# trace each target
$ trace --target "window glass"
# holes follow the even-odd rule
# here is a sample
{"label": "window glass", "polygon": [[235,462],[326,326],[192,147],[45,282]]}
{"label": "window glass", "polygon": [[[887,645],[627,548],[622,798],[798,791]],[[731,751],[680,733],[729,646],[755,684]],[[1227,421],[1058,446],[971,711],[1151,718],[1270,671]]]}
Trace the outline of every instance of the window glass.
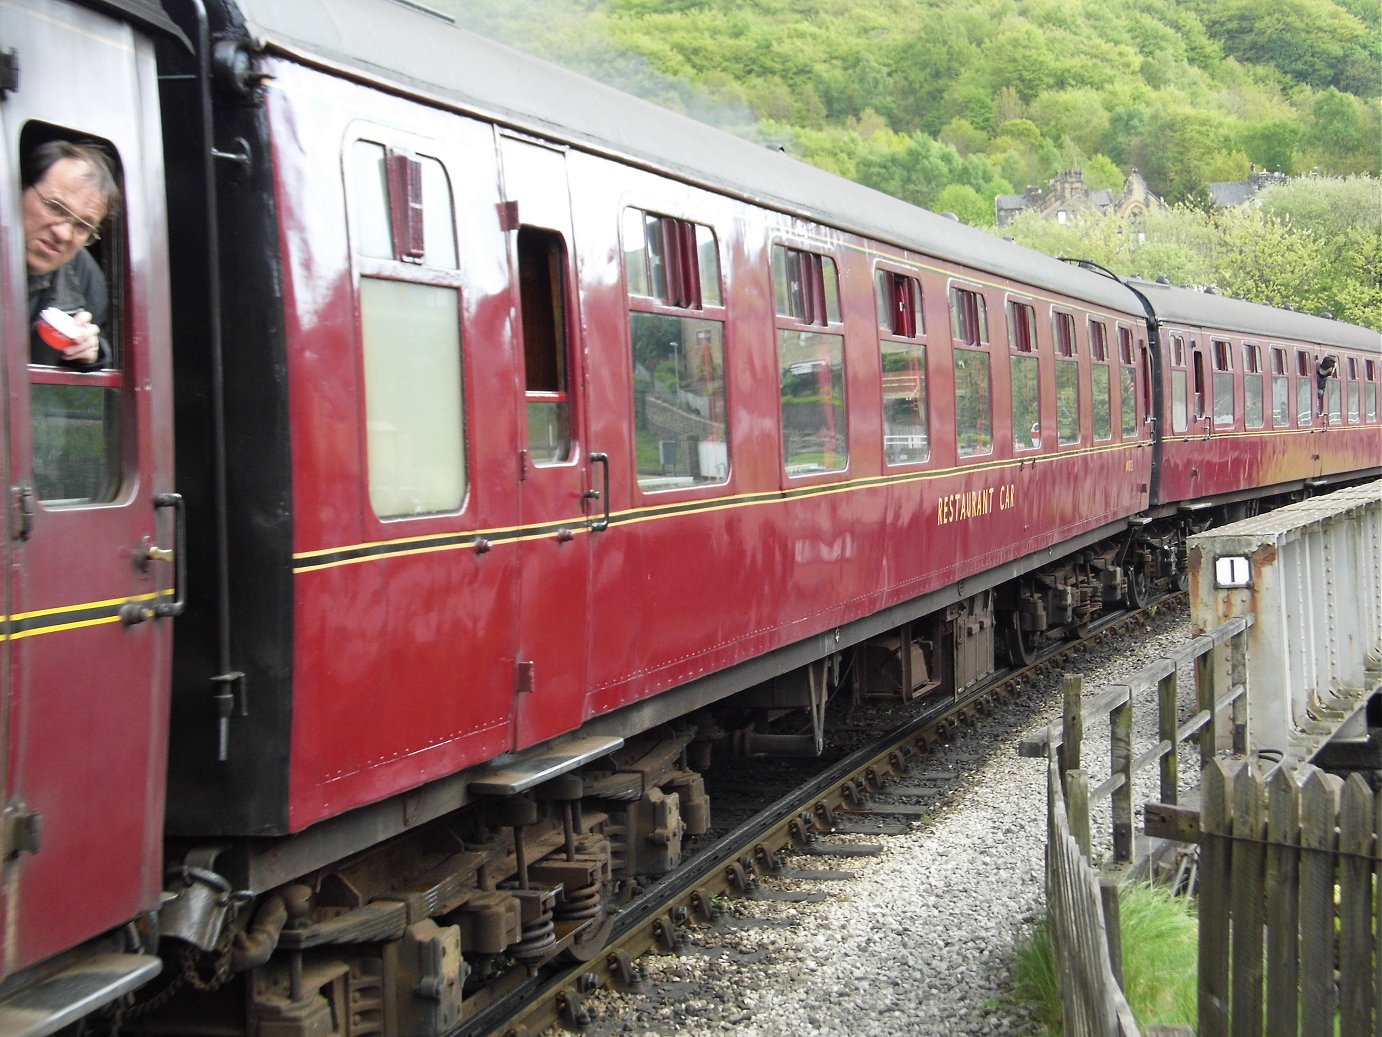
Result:
{"label": "window glass", "polygon": [[1311,424],[1315,401],[1312,377],[1297,377],[1297,421],[1300,426],[1307,426]]}
{"label": "window glass", "polygon": [[49,506],[107,502],[114,499],[121,485],[120,447],[122,402],[119,390],[100,386],[45,384],[38,381],[42,376],[35,370],[30,390],[33,425],[33,472],[38,499]]}
{"label": "window glass", "polygon": [[694,228],[699,265],[701,300],[704,305],[718,306],[722,305],[720,270],[716,240],[714,233],[709,227],[697,224]]}
{"label": "window glass", "polygon": [[1367,414],[1366,420],[1370,422],[1376,422],[1378,418],[1378,413],[1377,402],[1378,398],[1377,385],[1375,382],[1368,382],[1366,386]]}
{"label": "window glass", "polygon": [[1129,364],[1120,366],[1121,416],[1121,431],[1124,439],[1137,439],[1139,429],[1137,413],[1136,390],[1136,366]]}
{"label": "window glass", "polygon": [[1348,419],[1350,423],[1358,423],[1361,418],[1361,386],[1359,382],[1351,379],[1348,385]]}
{"label": "window glass", "polygon": [[1244,387],[1245,391],[1245,422],[1247,428],[1262,428],[1265,424],[1264,389],[1264,379],[1261,373],[1245,375]]}
{"label": "window glass", "polygon": [[1041,444],[1041,430],[1039,384],[1039,360],[1034,356],[1022,354],[1011,356],[1013,435],[1015,448],[1020,451],[1038,448]]}
{"label": "window glass", "polygon": [[1235,423],[1234,401],[1234,387],[1233,376],[1231,372],[1216,371],[1213,376],[1214,398],[1214,422],[1217,427],[1230,427]]}
{"label": "window glass", "polygon": [[879,316],[879,326],[894,335],[902,337],[916,337],[925,335],[924,317],[920,282],[914,277],[886,270],[878,270],[876,278],[876,300]]}
{"label": "window glass", "polygon": [[992,413],[990,357],[983,351],[962,349],[955,351],[956,431],[958,455],[964,457],[990,453],[992,449]]}
{"label": "window glass", "polygon": [[626,277],[629,294],[646,297],[651,295],[648,268],[648,251],[645,227],[645,213],[636,209],[625,209],[624,214],[623,240],[624,248]]}
{"label": "window glass", "polygon": [[1172,390],[1171,397],[1172,419],[1172,431],[1182,433],[1188,429],[1188,374],[1184,369],[1171,371]]}
{"label": "window glass", "polygon": [[1097,442],[1112,439],[1111,393],[1112,395],[1112,369],[1108,363],[1094,363],[1091,368],[1092,384],[1092,397],[1094,437]]}
{"label": "window glass", "polygon": [[457,268],[457,249],[449,180],[443,165],[434,158],[419,157],[422,185],[422,208],[425,248],[423,261],[425,265],[449,269]]}
{"label": "window glass", "polygon": [[727,481],[729,464],[724,369],[723,322],[704,318],[632,311],[629,318],[633,355],[634,410],[638,482],[644,490],[667,489]]}
{"label": "window glass", "polygon": [[459,510],[466,490],[467,471],[461,430],[464,426],[458,297],[455,288],[361,276],[359,286],[364,363],[369,492],[374,511],[381,519]]}
{"label": "window glass", "polygon": [[885,459],[889,465],[923,462],[930,458],[926,366],[926,346],[919,344],[882,340],[880,344],[881,353]]}
{"label": "window glass", "polygon": [[1063,445],[1073,445],[1081,442],[1080,425],[1080,387],[1078,362],[1070,360],[1060,360],[1057,364],[1057,423],[1059,443]]}
{"label": "window glass", "polygon": [[1327,383],[1327,410],[1331,423],[1338,424],[1343,421],[1342,402],[1342,395],[1340,381],[1337,377],[1329,379]]}
{"label": "window glass", "polygon": [[1278,427],[1285,427],[1290,426],[1289,376],[1282,374],[1272,376],[1272,402],[1273,426]]}
{"label": "window glass", "polygon": [[780,329],[778,333],[778,359],[780,375],[781,413],[785,470],[789,477],[844,470],[848,462],[847,425],[843,339],[841,335]]}
{"label": "window glass", "polygon": [[359,254],[373,258],[390,259],[394,257],[391,231],[385,146],[375,142],[360,140],[355,143],[353,157],[355,210],[357,241],[356,249]]}

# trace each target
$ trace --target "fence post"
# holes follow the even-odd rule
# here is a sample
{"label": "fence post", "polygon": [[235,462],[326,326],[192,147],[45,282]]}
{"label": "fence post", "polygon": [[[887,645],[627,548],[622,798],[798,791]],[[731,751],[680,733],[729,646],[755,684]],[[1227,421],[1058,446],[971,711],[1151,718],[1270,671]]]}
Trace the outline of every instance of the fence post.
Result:
{"label": "fence post", "polygon": [[1228,1030],[1229,875],[1228,871],[1230,848],[1229,774],[1221,761],[1211,758],[1202,773],[1201,848],[1197,1016],[1199,1037],[1226,1037]]}
{"label": "fence post", "polygon": [[1208,718],[1199,735],[1199,749],[1202,770],[1215,758],[1217,750],[1219,725],[1216,709],[1215,678],[1215,669],[1210,655],[1208,653],[1197,656],[1194,662],[1196,703],[1199,711],[1208,713]]}
{"label": "fence post", "polygon": [[1121,913],[1119,899],[1119,885],[1117,881],[1109,879],[1100,879],[1100,894],[1103,911],[1111,972],[1120,989],[1124,986],[1123,957],[1121,935]]}
{"label": "fence post", "polygon": [[1375,994],[1372,986],[1373,972],[1371,957],[1374,953],[1368,920],[1374,911],[1371,877],[1374,863],[1382,853],[1369,860],[1373,853],[1373,794],[1361,774],[1353,773],[1344,784],[1339,821],[1340,859],[1339,894],[1340,939],[1339,962],[1340,1033],[1367,1033],[1375,1005]]}
{"label": "fence post", "polygon": [[1298,1032],[1299,1004],[1298,982],[1299,920],[1300,787],[1289,766],[1278,766],[1268,780],[1268,839],[1266,885],[1267,951],[1266,982],[1267,996],[1266,1037],[1296,1037]]}
{"label": "fence post", "polygon": [[1177,719],[1178,679],[1177,669],[1173,663],[1169,673],[1158,682],[1158,739],[1169,744],[1169,751],[1160,759],[1160,802],[1168,804],[1178,803],[1179,767],[1178,758],[1179,748]]}
{"label": "fence post", "polygon": [[1338,779],[1313,770],[1304,781],[1301,804],[1301,843],[1303,851],[1301,865],[1301,1037],[1333,1037],[1335,1008],[1334,976],[1335,946],[1334,914],[1335,822],[1338,805]]}
{"label": "fence post", "polygon": [[1060,772],[1063,776],[1069,772],[1080,769],[1083,737],[1082,695],[1083,691],[1083,678],[1074,674],[1065,674],[1062,683],[1063,708],[1062,725],[1062,741],[1059,751]]}
{"label": "fence post", "polygon": [[1232,783],[1232,831],[1230,879],[1231,947],[1231,1014],[1233,1034],[1260,1034],[1263,1004],[1264,845],[1265,827],[1263,785],[1254,765],[1249,762],[1239,767]]}
{"label": "fence post", "polygon": [[1122,776],[1122,784],[1113,790],[1111,798],[1112,835],[1114,858],[1117,863],[1131,862],[1133,849],[1132,802],[1133,789],[1132,714],[1131,689],[1128,697],[1110,713],[1110,776]]}
{"label": "fence post", "polygon": [[1065,773],[1067,819],[1071,835],[1075,840],[1084,859],[1089,860],[1092,849],[1092,835],[1090,809],[1090,791],[1088,774],[1082,770],[1072,770]]}

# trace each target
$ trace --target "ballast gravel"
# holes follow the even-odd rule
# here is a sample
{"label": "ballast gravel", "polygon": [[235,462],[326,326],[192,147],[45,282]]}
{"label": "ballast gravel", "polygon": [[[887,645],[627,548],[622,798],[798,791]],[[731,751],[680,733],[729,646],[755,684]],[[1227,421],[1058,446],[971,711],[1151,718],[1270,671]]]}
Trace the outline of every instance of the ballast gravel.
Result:
{"label": "ballast gravel", "polygon": [[[728,1033],[748,1037],[966,1037],[970,1035],[1036,1036],[1040,1031],[1028,1008],[1012,998],[1012,967],[1017,948],[1044,913],[1046,764],[1017,755],[1022,736],[1061,716],[1060,673],[1027,688],[1018,698],[921,760],[907,783],[935,785],[935,795],[921,798],[934,811],[899,835],[830,835],[819,843],[882,843],[880,855],[860,857],[799,855],[786,858],[786,875],[761,879],[762,897],[725,901],[722,920],[714,926],[689,927],[680,953],[642,959],[645,982],[637,992],[593,992],[584,1003],[592,1021],[581,1031],[589,1037],[717,1037]],[[1138,634],[1097,645],[1064,666],[1063,672],[1082,674],[1086,698],[1183,646],[1191,637],[1185,606],[1163,606]],[[1095,786],[1108,775],[1107,723],[1086,724],[1085,765]],[[1134,755],[1155,742],[1155,701],[1134,707]],[[1110,852],[1107,810],[1094,812],[1095,856]],[[1137,780],[1134,804],[1156,798],[1155,769]],[[1182,787],[1198,782],[1196,754],[1182,750]],[[1193,679],[1181,673],[1181,718],[1193,714]],[[792,871],[851,872],[849,878],[793,879]]]}

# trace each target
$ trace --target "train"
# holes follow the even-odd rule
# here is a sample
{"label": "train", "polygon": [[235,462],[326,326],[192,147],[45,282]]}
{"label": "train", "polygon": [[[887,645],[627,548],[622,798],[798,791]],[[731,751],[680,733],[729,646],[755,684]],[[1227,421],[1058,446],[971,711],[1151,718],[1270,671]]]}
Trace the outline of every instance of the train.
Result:
{"label": "train", "polygon": [[[722,754],[820,750],[833,696],[922,703],[966,696],[992,675],[1185,578],[1185,536],[1209,525],[1380,474],[1377,331],[1057,260],[870,190],[476,36],[413,0],[0,0],[0,239],[3,255],[5,562],[0,1033],[443,1034],[464,1026],[512,976],[594,953],[622,897],[671,868],[712,821],[703,773]],[[94,370],[34,361],[18,301],[28,199],[21,158],[49,141],[82,141],[109,156],[122,201],[85,246],[108,280],[110,357]],[[81,216],[38,199],[83,234]]]}

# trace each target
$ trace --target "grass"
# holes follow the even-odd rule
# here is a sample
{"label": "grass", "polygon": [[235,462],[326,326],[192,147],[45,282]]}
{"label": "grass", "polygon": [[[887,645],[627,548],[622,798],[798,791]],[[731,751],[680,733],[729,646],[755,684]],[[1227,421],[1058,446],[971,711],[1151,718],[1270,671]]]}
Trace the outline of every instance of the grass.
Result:
{"label": "grass", "polygon": [[[1140,1026],[1157,1024],[1196,1025],[1198,928],[1196,915],[1187,901],[1171,896],[1166,890],[1131,882],[1120,888],[1120,908],[1123,945],[1125,995]],[[1049,1037],[1062,1034],[1060,992],[1048,925],[1043,920],[1020,949],[1014,967],[1015,997],[1033,1006],[1036,1019]]]}

